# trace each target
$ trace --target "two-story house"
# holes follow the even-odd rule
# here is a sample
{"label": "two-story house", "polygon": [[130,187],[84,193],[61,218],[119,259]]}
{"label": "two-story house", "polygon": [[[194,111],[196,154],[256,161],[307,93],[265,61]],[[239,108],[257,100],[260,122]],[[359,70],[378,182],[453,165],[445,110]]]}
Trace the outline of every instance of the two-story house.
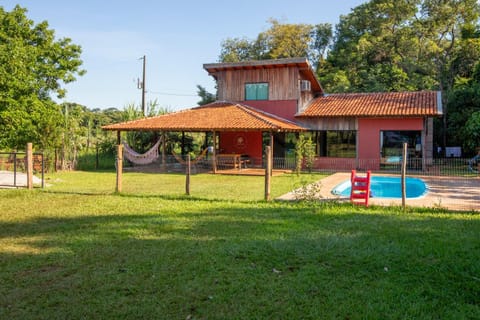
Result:
{"label": "two-story house", "polygon": [[272,60],[205,64],[204,68],[217,82],[217,103],[193,108],[162,116],[144,119],[105,127],[105,129],[121,131],[128,130],[188,131],[215,132],[220,144],[216,146],[221,153],[248,155],[251,159],[261,159],[255,163],[261,163],[265,132],[269,132],[275,142],[273,146],[275,157],[284,157],[287,150],[293,147],[288,132],[311,131],[316,148],[317,156],[315,164],[316,168],[349,169],[378,169],[383,165],[398,163],[403,142],[408,142],[410,155],[423,167],[431,161],[433,153],[433,118],[442,114],[440,93],[432,91],[410,92],[332,94],[325,93],[311,66],[306,58],[293,58]]}
{"label": "two-story house", "polygon": [[[398,162],[403,142],[409,143],[410,156],[419,160],[422,166],[431,161],[433,153],[433,118],[442,114],[440,93],[431,91],[414,92],[364,93],[342,94],[325,94],[308,61],[304,58],[246,62],[205,64],[204,69],[217,80],[218,100],[241,103],[294,122],[312,132],[317,149],[316,167],[378,169],[380,165]],[[275,134],[274,156],[283,156],[286,133]],[[230,152],[242,152],[235,149],[235,144],[229,135],[225,133],[222,147],[228,148]]]}

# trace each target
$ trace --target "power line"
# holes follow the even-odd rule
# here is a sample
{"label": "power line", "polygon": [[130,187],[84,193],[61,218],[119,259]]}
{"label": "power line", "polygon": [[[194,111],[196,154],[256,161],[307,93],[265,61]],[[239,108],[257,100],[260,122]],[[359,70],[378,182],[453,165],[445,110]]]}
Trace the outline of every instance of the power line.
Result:
{"label": "power line", "polygon": [[161,95],[172,96],[185,96],[194,97],[198,97],[198,95],[187,94],[175,93],[160,92],[152,91],[147,91],[148,93],[153,94]]}

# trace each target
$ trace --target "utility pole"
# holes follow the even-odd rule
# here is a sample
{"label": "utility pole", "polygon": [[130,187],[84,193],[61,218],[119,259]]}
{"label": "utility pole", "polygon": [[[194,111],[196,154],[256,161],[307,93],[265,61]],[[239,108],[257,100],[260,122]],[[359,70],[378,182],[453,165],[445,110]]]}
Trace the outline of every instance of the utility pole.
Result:
{"label": "utility pole", "polygon": [[137,87],[142,90],[142,110],[145,117],[146,115],[145,94],[145,78],[146,60],[146,56],[144,55],[143,57],[138,60],[143,60],[143,67],[142,82],[139,81],[141,80],[138,80]]}

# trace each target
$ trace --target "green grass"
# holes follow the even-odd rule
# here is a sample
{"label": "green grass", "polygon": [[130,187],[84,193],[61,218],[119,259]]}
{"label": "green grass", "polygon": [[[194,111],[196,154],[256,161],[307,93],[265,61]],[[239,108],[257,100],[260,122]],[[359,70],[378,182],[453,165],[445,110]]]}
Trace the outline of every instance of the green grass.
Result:
{"label": "green grass", "polygon": [[[263,202],[248,198],[247,193],[241,201],[232,199],[233,195],[217,177],[197,175],[193,178],[208,184],[210,191],[188,197],[182,195],[182,178],[178,177],[179,188],[174,190],[177,176],[128,174],[124,178],[125,193],[113,194],[115,174],[74,172],[50,176],[51,187],[44,190],[0,190],[0,319],[314,319],[479,319],[480,312],[480,216],[472,213],[456,213],[437,210],[410,209],[405,213],[397,208],[361,208],[337,204]],[[256,188],[257,180],[229,177],[245,189]],[[291,182],[276,180],[278,189]],[[142,187],[137,179],[147,182]],[[284,180],[296,179],[292,175]]]}
{"label": "green grass", "polygon": [[[225,175],[198,174],[190,176],[190,197],[201,199],[210,199],[250,201],[259,201],[264,199],[265,180],[264,176],[237,176]],[[184,174],[158,174],[136,173],[124,173],[122,180],[122,194],[148,196],[152,195],[174,197],[184,196],[186,191],[185,185],[186,179]],[[47,177],[46,183],[51,184],[47,191],[73,192],[80,193],[103,193],[107,194],[115,192],[116,177],[114,173],[108,172],[83,172],[81,171],[52,174]],[[326,175],[313,173],[299,175],[293,174],[286,174],[272,177],[271,194],[273,198],[284,194],[307,183],[317,181]]]}

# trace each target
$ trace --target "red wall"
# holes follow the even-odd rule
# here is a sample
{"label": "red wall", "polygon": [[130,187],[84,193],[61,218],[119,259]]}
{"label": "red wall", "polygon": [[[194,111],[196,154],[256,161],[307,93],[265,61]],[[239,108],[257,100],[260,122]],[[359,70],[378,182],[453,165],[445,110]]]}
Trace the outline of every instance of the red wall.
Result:
{"label": "red wall", "polygon": [[407,119],[358,119],[358,144],[357,148],[358,152],[358,158],[367,160],[380,158],[380,131],[385,130],[414,130],[423,131],[423,118],[409,118]]}
{"label": "red wall", "polygon": [[294,115],[297,113],[297,100],[249,100],[247,101],[242,101],[241,103],[255,108],[278,116],[291,121],[295,121]]}
{"label": "red wall", "polygon": [[351,158],[341,158],[319,157],[315,159],[314,167],[326,169],[340,169],[349,170],[357,168],[363,170],[378,170],[380,167],[380,131],[391,130],[396,130],[423,131],[423,118],[409,118],[407,119],[358,119],[358,129],[357,134],[358,143],[357,147],[358,153],[358,160]]}
{"label": "red wall", "polygon": [[262,132],[249,132],[239,131],[237,132],[222,132],[219,134],[220,138],[219,147],[219,153],[231,153],[247,155],[252,158],[262,158]]}

